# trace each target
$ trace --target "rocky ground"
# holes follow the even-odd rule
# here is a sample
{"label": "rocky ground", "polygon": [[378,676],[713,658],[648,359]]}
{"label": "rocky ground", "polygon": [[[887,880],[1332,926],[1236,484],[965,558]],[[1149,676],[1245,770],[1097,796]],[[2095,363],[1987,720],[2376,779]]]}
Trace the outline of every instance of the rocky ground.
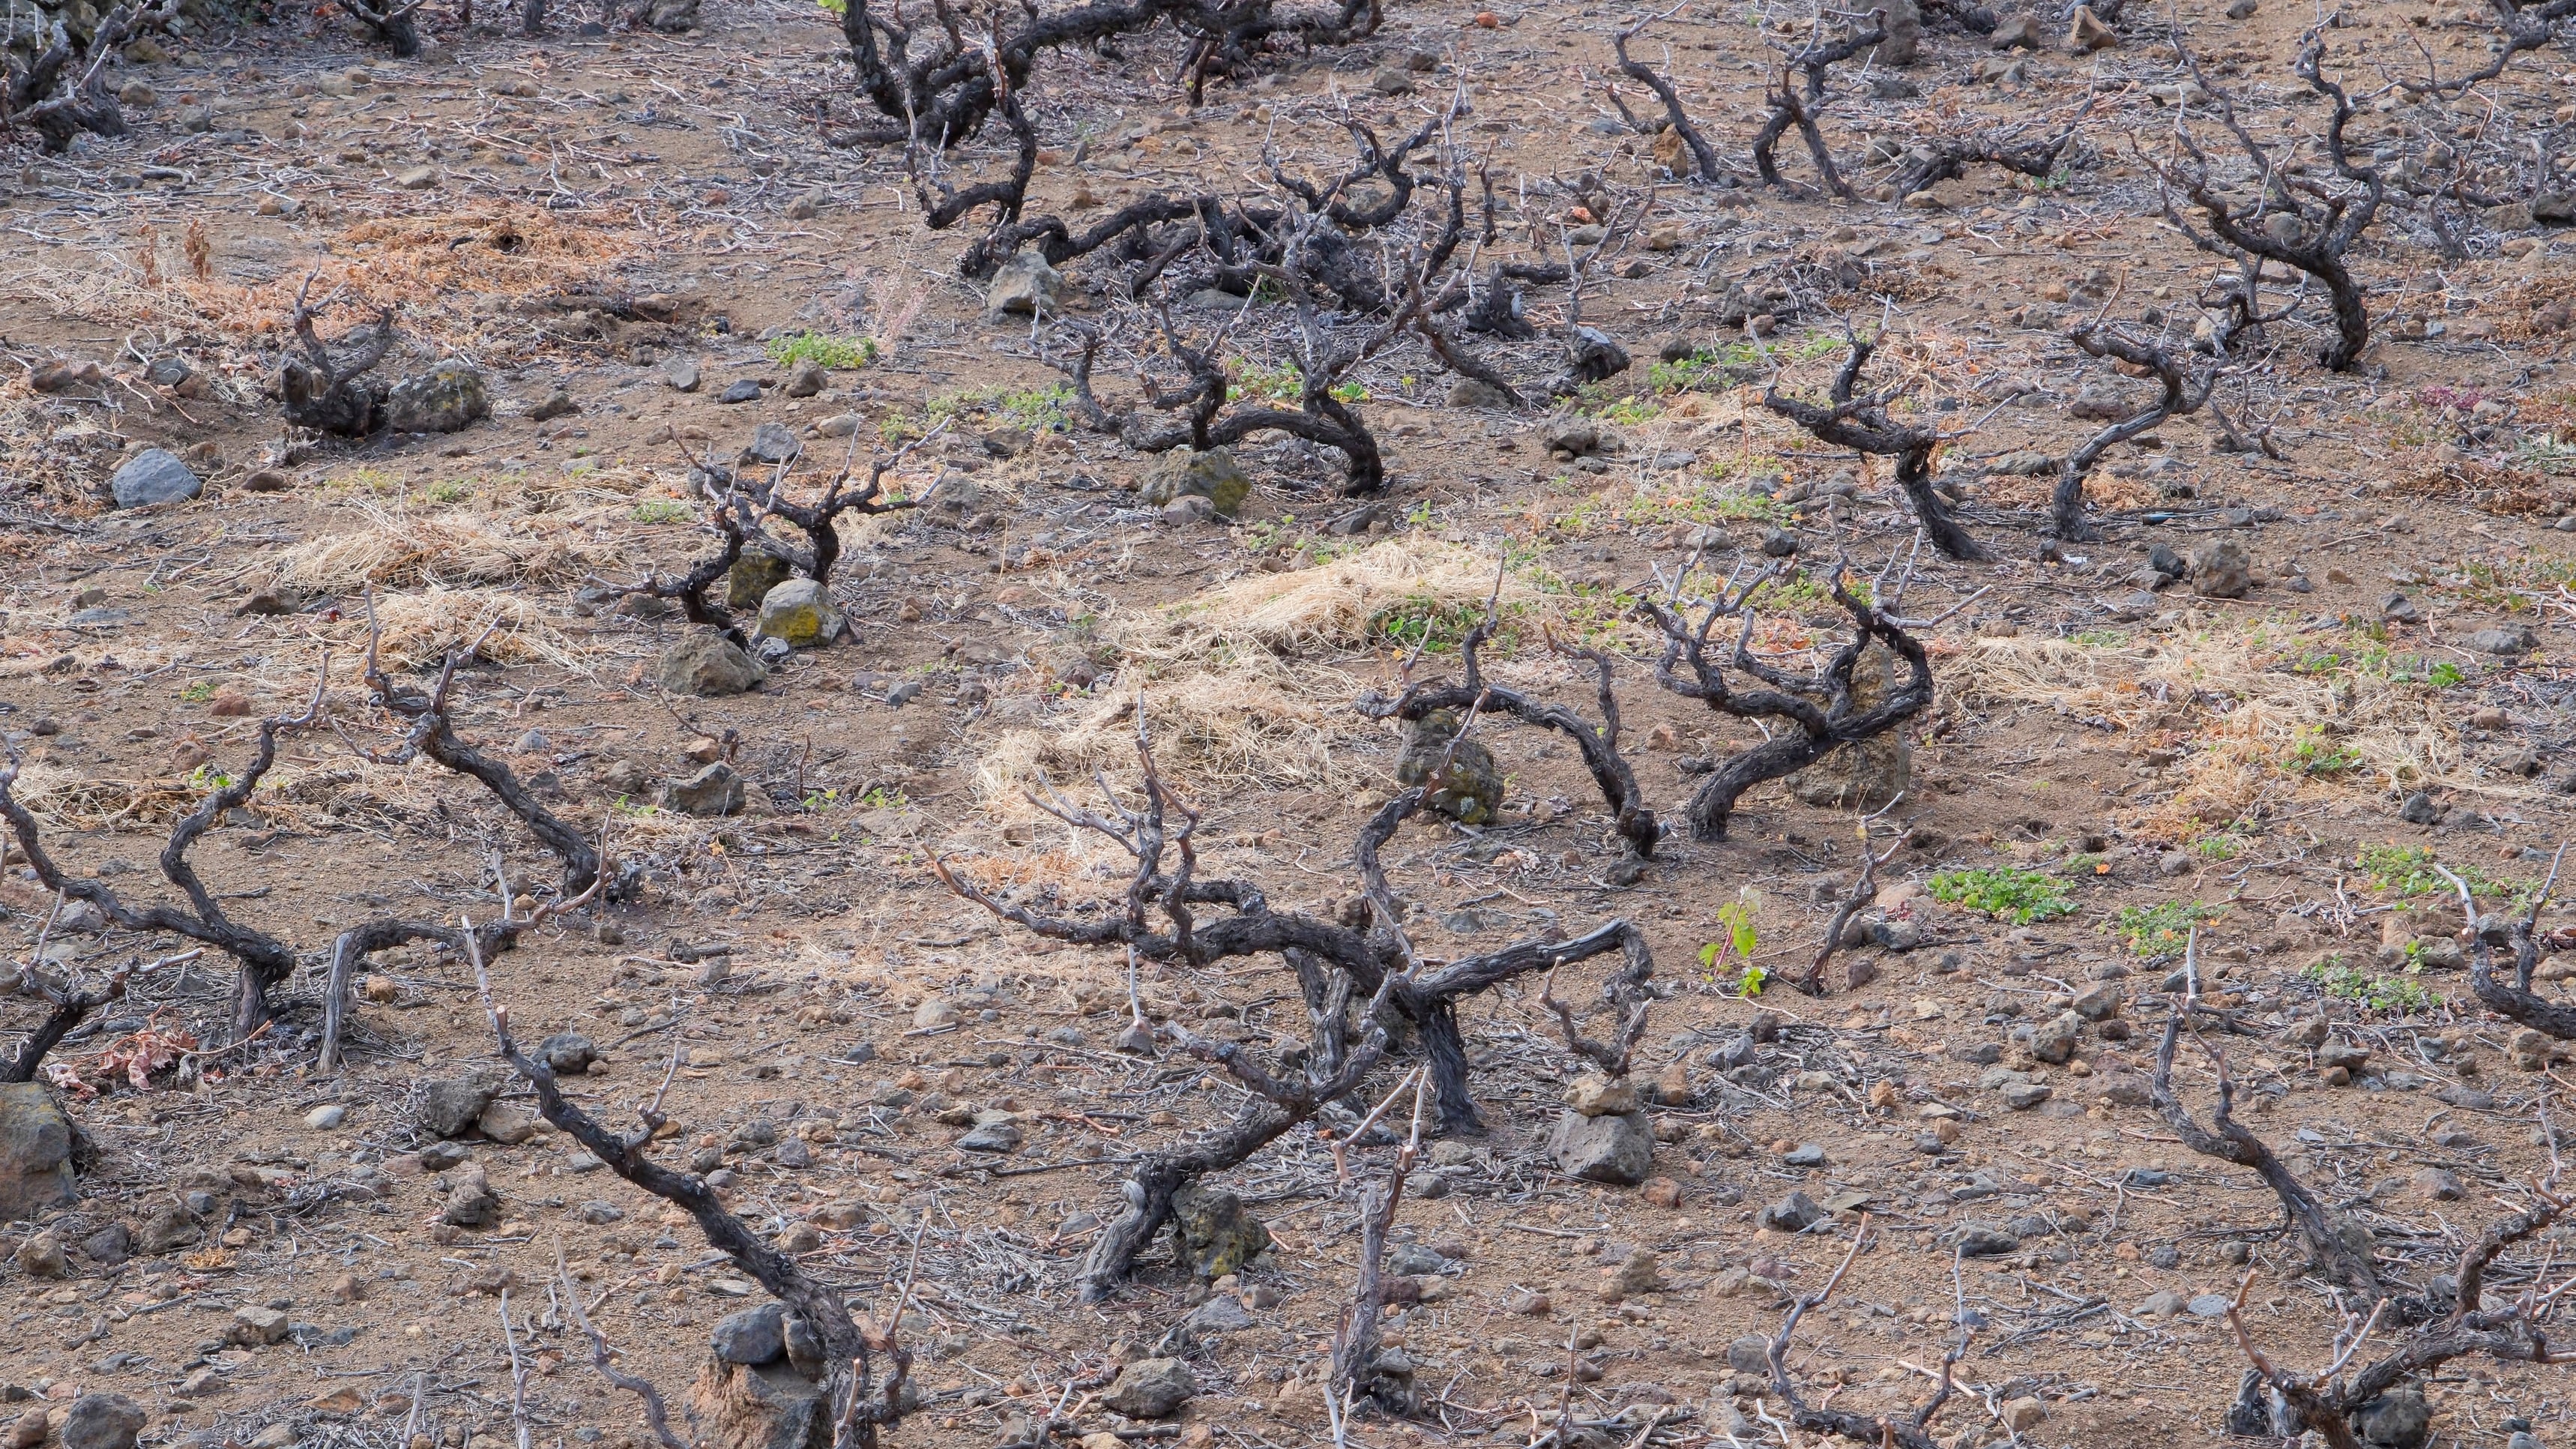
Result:
{"label": "rocky ground", "polygon": [[[1224,458],[1138,451],[1088,421],[1060,363],[1106,338],[1094,381],[1110,406],[1176,385],[1160,326],[1112,253],[970,279],[893,144],[837,145],[864,119],[836,16],[783,1],[556,15],[544,37],[425,18],[426,49],[398,59],[329,17],[213,18],[135,50],[109,73],[134,133],[19,152],[0,223],[0,726],[31,833],[72,880],[129,905],[183,901],[163,848],[191,810],[246,777],[265,720],[284,720],[274,762],[184,858],[224,917],[284,943],[273,1021],[236,1031],[236,960],[57,894],[14,841],[0,928],[24,974],[0,1000],[8,1050],[50,1014],[45,993],[122,988],[47,1054],[38,1081],[0,1084],[0,1412],[11,1444],[652,1444],[578,1324],[595,1326],[687,1441],[815,1444],[818,1348],[697,1225],[543,1121],[497,1040],[459,936],[376,950],[350,972],[342,1061],[324,1060],[327,959],[339,933],[379,918],[518,926],[487,965],[515,1037],[618,1131],[657,1101],[652,1149],[911,1353],[901,1444],[1812,1444],[1769,1359],[1802,1299],[1781,1371],[1808,1406],[1903,1422],[1956,1356],[1942,1446],[2293,1438],[2238,1414],[2249,1347],[2295,1373],[2370,1362],[2449,1301],[2464,1248],[2557,1180],[2568,1048],[2484,1008],[2450,871],[2500,938],[2553,870],[2576,768],[2567,757],[2576,397],[2560,377],[2570,296],[2546,52],[2465,95],[2420,100],[2389,79],[2490,54],[2494,22],[2444,9],[2352,10],[2326,29],[2368,162],[2429,183],[2393,195],[2352,255],[2373,339],[2351,370],[2317,362],[2334,326],[2318,287],[2273,268],[2262,295],[2298,309],[2232,341],[2215,398],[2110,446],[2087,482],[2095,540],[2043,531],[2068,452],[2154,394],[2069,336],[2108,316],[2205,354],[2214,260],[2159,216],[2178,112],[2213,151],[2212,87],[2262,136],[2308,138],[2325,113],[2291,64],[2313,18],[2251,1],[2176,10],[2196,79],[2161,15],[2004,17],[1991,35],[1927,11],[1912,62],[1836,70],[1822,132],[1859,193],[1847,202],[1754,181],[1746,152],[1781,52],[1812,16],[1676,13],[1629,53],[1671,76],[1734,184],[1693,183],[1677,131],[1631,127],[1611,103],[1624,10],[1394,7],[1373,34],[1184,87],[1170,34],[1048,54],[1031,89],[1030,210],[1081,224],[1155,194],[1335,175],[1357,121],[1388,142],[1430,122],[1462,176],[1472,275],[1586,255],[1581,292],[1533,283],[1533,337],[1472,345],[1526,398],[1461,379],[1417,335],[1353,363],[1341,384],[1387,460],[1380,493],[1346,492],[1334,448],[1264,433]],[[1088,1303],[1078,1289],[1140,1158],[1256,1103],[1216,1059],[1225,1046],[1296,1078],[1321,1062],[1297,973],[1274,954],[1179,956],[1046,939],[1006,911],[1115,921],[1134,862],[1100,833],[1041,810],[1136,806],[1140,713],[1204,879],[1244,879],[1319,932],[1400,924],[1425,972],[1624,921],[1652,960],[1641,984],[1614,951],[1461,995],[1473,1125],[1423,1108],[1423,1137],[1386,1235],[1375,1399],[1329,1406],[1365,1225],[1412,1132],[1410,1026],[1351,1094],[1187,1195],[1129,1283]],[[1665,637],[1641,608],[1778,570],[1718,625],[1802,674],[1848,638],[1837,578],[1912,622],[1931,702],[1868,744],[1752,789],[1720,839],[1695,838],[1686,802],[1729,759],[1792,726],[1754,723],[1658,682]],[[702,485],[740,477],[816,498],[842,468],[913,507],[840,520],[828,579],[753,560],[713,585],[742,643],[689,623],[670,586],[715,539]],[[1822,397],[1849,331],[1945,436],[1932,465],[1963,526],[1993,558],[1927,548],[1888,462],[1828,444],[1762,406],[1764,388]],[[2354,1417],[2364,1443],[2556,1446],[2576,1438],[2565,1368],[2457,1357]],[[1573,733],[1481,704],[1466,740],[1391,716],[1404,684],[1453,680],[1490,607],[1485,680],[1602,720],[1602,667],[1639,800],[1664,826],[1650,859],[1621,837]],[[1173,287],[1167,314],[1247,398],[1294,407],[1306,331],[1276,292]],[[2151,1099],[2158,1043],[2189,997],[2176,1109],[2206,1124],[2222,1072],[2239,1122],[2279,1157],[2395,1303],[2323,1259],[2252,1168],[2195,1150]],[[607,859],[586,891],[492,790],[402,746],[408,721],[360,677],[428,691],[452,655],[448,721]],[[356,439],[283,422],[299,294],[319,312],[324,366],[387,325],[381,424]],[[2043,136],[2082,116],[2070,162],[2034,178],[1985,163],[1910,189],[1911,155],[2004,124]],[[2487,1274],[2486,1300],[2563,1337],[2568,1228],[2517,1242]],[[2537,911],[2533,991],[2565,1013],[2576,920]],[[1605,379],[1549,390],[1588,325],[1632,359]],[[1605,1072],[1541,996],[1596,1041],[1647,1012],[1625,1072]],[[955,149],[939,180],[1007,170],[998,131]],[[1906,686],[1881,646],[1863,658],[1862,694]],[[1433,774],[1440,800],[1363,836]]]}

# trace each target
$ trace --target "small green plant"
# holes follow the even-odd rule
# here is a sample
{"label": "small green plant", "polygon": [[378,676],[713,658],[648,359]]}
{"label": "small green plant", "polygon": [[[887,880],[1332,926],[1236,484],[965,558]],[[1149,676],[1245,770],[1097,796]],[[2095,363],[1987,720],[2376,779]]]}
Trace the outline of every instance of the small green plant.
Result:
{"label": "small green plant", "polygon": [[[1428,592],[1416,592],[1379,613],[1372,623],[1373,631],[1393,645],[1408,651],[1418,648],[1430,655],[1458,649],[1466,633],[1484,620],[1485,611],[1482,602],[1444,601]],[[1494,644],[1507,653],[1517,648],[1518,632],[1505,624],[1494,635]],[[1506,604],[1499,609],[1503,621],[1523,612],[1524,605]]]}
{"label": "small green plant", "polygon": [[179,699],[184,702],[193,703],[204,702],[213,696],[218,687],[212,680],[200,680],[189,684],[179,691]]}
{"label": "small green plant", "polygon": [[472,496],[472,486],[463,481],[449,480],[433,484],[424,490],[423,497],[429,503],[442,505],[463,502]]}
{"label": "small green plant", "polygon": [[[2371,888],[2409,898],[2431,894],[2452,894],[2453,888],[2435,867],[2436,853],[2432,847],[2394,845],[2362,846],[2356,861]],[[2500,897],[2516,895],[2531,888],[2526,882],[2488,874],[2473,863],[2462,863],[2449,867],[2475,894]]]}
{"label": "small green plant", "polygon": [[190,789],[211,792],[228,788],[233,782],[229,775],[209,765],[200,765],[187,777],[185,782]]}
{"label": "small green plant", "polygon": [[1578,410],[1588,415],[1619,426],[1632,427],[1642,426],[1660,414],[1661,406],[1651,394],[1633,394],[1615,397],[1597,394],[1589,388],[1577,401]]}
{"label": "small green plant", "polygon": [[2332,777],[2356,768],[2362,763],[2360,757],[2349,749],[2334,743],[2320,726],[2301,727],[2285,763],[2290,771],[2316,778]]}
{"label": "small green plant", "polygon": [[1725,933],[1721,938],[1705,943],[1698,954],[1704,981],[1713,984],[1725,975],[1731,962],[1742,963],[1731,984],[1735,995],[1747,997],[1759,996],[1768,978],[1768,971],[1751,960],[1760,943],[1754,919],[1760,907],[1760,894],[1750,887],[1741,888],[1737,899],[1720,906],[1715,915]]}
{"label": "small green plant", "polygon": [[2170,957],[2184,950],[2194,927],[2223,915],[2223,908],[2195,902],[2165,901],[2149,907],[2127,906],[2120,908],[2103,928],[2117,935],[2134,954],[2147,959]]}
{"label": "small green plant", "polygon": [[620,817],[639,820],[659,817],[663,813],[659,807],[649,802],[637,801],[627,795],[619,795],[611,803],[611,810]]}
{"label": "small green plant", "polygon": [[2437,1009],[2443,999],[2410,976],[2382,976],[2346,963],[2339,957],[2330,957],[2309,965],[2301,974],[2319,983],[2327,995],[2356,1002],[2371,1011],[2411,1014]]}
{"label": "small green plant", "polygon": [[829,369],[854,370],[873,364],[878,359],[878,345],[872,337],[842,337],[807,331],[773,338],[766,345],[767,355],[781,367],[791,367],[810,361]]}
{"label": "small green plant", "polygon": [[860,797],[859,804],[867,809],[890,810],[902,809],[910,803],[901,789],[877,786],[870,789]]}
{"label": "small green plant", "polygon": [[[1238,358],[1233,361],[1233,378],[1228,389],[1228,401],[1249,398],[1276,405],[1298,404],[1305,393],[1305,376],[1294,366],[1286,362],[1266,369]],[[1344,382],[1329,388],[1329,395],[1341,403],[1354,404],[1366,401],[1369,395],[1365,386],[1356,382]]]}
{"label": "small green plant", "polygon": [[2446,690],[2462,683],[2466,676],[2457,665],[2449,661],[2436,661],[2427,672],[2426,683],[2436,689]]}
{"label": "small green plant", "polygon": [[2049,872],[2008,867],[1994,868],[1982,867],[1936,873],[1928,883],[1936,900],[1973,909],[2022,925],[2075,912],[2076,906],[2064,891],[2062,882]]}
{"label": "small green plant", "polygon": [[688,522],[692,516],[692,510],[686,502],[672,499],[645,499],[636,504],[632,516],[636,522],[648,524],[667,524]]}
{"label": "small green plant", "polygon": [[2221,862],[2234,858],[2241,847],[2241,842],[2234,835],[2222,832],[2202,836],[2191,844],[2191,849],[2208,861]]}
{"label": "small green plant", "polygon": [[829,810],[838,804],[840,792],[836,789],[822,789],[807,792],[800,803],[801,808],[809,813],[821,813]]}

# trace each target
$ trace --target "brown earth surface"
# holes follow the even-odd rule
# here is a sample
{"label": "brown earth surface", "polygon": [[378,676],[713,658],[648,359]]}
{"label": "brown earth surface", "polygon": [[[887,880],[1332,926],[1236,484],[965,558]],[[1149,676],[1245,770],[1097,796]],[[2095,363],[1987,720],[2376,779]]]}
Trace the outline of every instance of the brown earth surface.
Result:
{"label": "brown earth surface", "polygon": [[[557,35],[432,25],[432,50],[392,60],[337,24],[213,30],[120,71],[158,92],[134,134],[26,151],[0,216],[0,732],[64,868],[135,902],[173,898],[155,863],[173,823],[295,713],[328,663],[329,726],[283,736],[280,759],[190,857],[227,910],[299,947],[276,1022],[247,1043],[231,1030],[234,968],[219,953],[120,930],[54,928],[22,851],[0,888],[11,959],[93,983],[131,969],[123,999],[52,1053],[82,1143],[77,1203],[0,1229],[0,1415],[129,1395],[150,1413],[145,1442],[647,1443],[634,1403],[591,1367],[560,1297],[579,1294],[626,1368],[683,1405],[716,1321],[765,1297],[682,1217],[533,1123],[521,1090],[457,1144],[499,1198],[488,1222],[446,1222],[424,1085],[499,1065],[461,956],[434,945],[376,956],[350,1005],[349,1061],[318,1064],[324,951],[334,932],[385,912],[453,923],[550,898],[556,863],[489,795],[424,760],[385,763],[398,731],[356,678],[371,607],[412,682],[470,646],[457,728],[641,874],[637,897],[546,921],[492,964],[522,1042],[578,1032],[602,1063],[572,1091],[616,1126],[675,1069],[672,1165],[717,1168],[731,1208],[882,1313],[911,1285],[900,1330],[921,1405],[884,1437],[895,1446],[999,1443],[1046,1412],[1130,1442],[1332,1443],[1323,1369],[1357,1275],[1364,1186],[1383,1180],[1394,1146],[1295,1132],[1225,1178],[1276,1246],[1214,1285],[1152,1249],[1133,1284],[1096,1306],[1074,1280],[1122,1161],[1224,1119],[1248,1099],[1209,1061],[1126,1051],[1127,959],[1062,946],[954,895],[932,860],[1039,909],[1117,899],[1131,866],[1022,793],[1043,774],[1079,806],[1132,788],[1141,707],[1163,772],[1202,812],[1196,870],[1333,917],[1358,891],[1354,839],[1398,790],[1398,729],[1354,700],[1452,673],[1500,567],[1502,637],[1484,653],[1494,678],[1598,715],[1580,641],[1615,658],[1622,741],[1669,835],[1641,871],[1566,739],[1495,717],[1476,727],[1507,779],[1504,804],[1481,828],[1421,817],[1386,850],[1422,952],[1450,958],[1618,917],[1642,927],[1657,964],[1636,1077],[1653,1085],[1654,1179],[1640,1189],[1565,1176],[1547,1142],[1579,1063],[1525,976],[1462,1009],[1484,1134],[1427,1143],[1392,1234],[1409,1246],[1386,1338],[1411,1358],[1423,1405],[1404,1420],[1362,1410],[1349,1443],[1778,1443],[1783,1407],[1739,1342],[1769,1336],[1867,1238],[1787,1355],[1809,1402],[1887,1414],[1919,1401],[1956,1336],[1960,1393],[1932,1425],[1941,1442],[2116,1446],[2222,1438],[2247,1336],[2306,1370],[2369,1310],[2308,1269],[2278,1201],[2251,1171],[2190,1152],[2144,1098],[2189,930],[2242,1121],[2422,1289],[2556,1168],[2571,1068],[2469,993],[2458,903],[2434,864],[2509,912],[2552,870],[2576,768],[2567,756],[2576,396],[2558,370],[2575,293],[2562,235],[2396,204],[2355,252],[2379,333],[2358,371],[2314,361],[2325,320],[2313,291],[2247,348],[2220,395],[2280,456],[2226,452],[2204,413],[2106,454],[2089,491],[2106,537],[2047,544],[2048,477],[1998,473],[1966,490],[1962,518],[1998,558],[1955,562],[1925,550],[1884,466],[1809,439],[1761,407],[1761,387],[1820,392],[1848,322],[1882,329],[1943,445],[1944,477],[2033,450],[2058,457],[2150,385],[2122,377],[2066,338],[2086,317],[2197,315],[2211,265],[2157,213],[2162,155],[2184,82],[2157,18],[2133,17],[2113,49],[2044,45],[2005,78],[1984,38],[1936,26],[1904,74],[1919,95],[1857,84],[1827,114],[1866,198],[1875,144],[2017,119],[2055,127],[2089,96],[2080,165],[2039,181],[1978,166],[1909,202],[1676,182],[1607,102],[1613,28],[1640,17],[1598,7],[1395,6],[1375,37],[1279,56],[1192,108],[1172,81],[1184,57],[1168,34],[1041,64],[1033,212],[1095,215],[1194,179],[1265,185],[1264,147],[1317,175],[1348,156],[1345,113],[1392,137],[1440,116],[1496,201],[1488,257],[1562,255],[1569,226],[1626,225],[1584,284],[1582,315],[1634,354],[1633,367],[1552,407],[1453,406],[1450,376],[1418,343],[1355,371],[1390,484],[1355,499],[1332,452],[1275,436],[1239,448],[1251,495],[1233,521],[1171,521],[1132,492],[1156,460],[1072,424],[1059,333],[990,316],[960,276],[971,224],[933,233],[897,148],[825,144],[850,115],[850,66],[833,15],[788,0],[709,4],[701,30]],[[1911,771],[1875,832],[1772,783],[1744,800],[1727,839],[1690,838],[1690,771],[1761,736],[1657,686],[1662,640],[1630,607],[1789,525],[1809,562],[1764,599],[1756,646],[1779,658],[1831,645],[1840,613],[1819,581],[1909,579],[1936,702],[1908,730]],[[757,691],[716,700],[664,689],[656,664],[690,630],[628,591],[706,547],[690,461],[726,459],[775,422],[833,469],[944,425],[888,481],[928,507],[850,520],[835,592],[850,638],[793,653]],[[452,434],[286,436],[273,379],[297,291],[336,298],[325,334],[396,309],[390,376],[453,355],[487,374],[492,416]],[[1732,164],[1801,18],[1693,11],[1634,41]],[[1143,1015],[1263,1053],[1307,1040],[1296,978],[1273,957],[1145,964]],[[2566,1369],[2460,1359],[2426,1384],[2439,1443],[2576,1438]],[[2318,120],[2290,73],[2302,9],[2173,10],[2267,135]],[[2329,34],[2357,92],[2420,37],[2448,69],[2484,59],[2488,21],[2453,9],[2366,6]],[[1128,395],[1154,333],[1118,282],[1120,263],[1065,267],[1067,313],[1112,332],[1102,393]],[[1290,310],[1255,296],[1241,316],[1173,299],[1257,391],[1291,356]],[[2449,109],[2363,113],[2464,138],[2491,98],[2533,133],[2557,101],[2549,56]],[[1120,1419],[1099,1401],[1119,1363],[1178,1356],[1198,1396],[1163,1422]],[[1794,991],[1861,865],[1908,827],[1822,997]],[[207,482],[187,503],[117,510],[104,489],[149,447],[179,451]],[[2243,597],[2141,590],[2156,546],[2249,557]],[[658,804],[665,782],[728,759],[748,786],[741,812],[715,819]],[[2563,1286],[2564,1228],[2507,1255],[2491,1294]],[[782,358],[797,337],[872,341],[793,399]],[[1537,397],[1560,344],[1478,344]],[[2080,1006],[2069,1055],[2035,1061],[2012,1033]],[[2203,1115],[2218,1059],[2185,1042],[2176,1080]],[[1808,1233],[1757,1226],[1794,1190],[1832,1214]],[[955,1139],[1006,1113],[1018,1145],[980,1152]],[[1765,1014],[1780,1029],[1733,1066],[1714,1058]],[[959,177],[1005,162],[986,135],[951,155]],[[1410,1068],[1402,1040],[1360,1095],[1374,1103]],[[1588,420],[1613,437],[1591,457],[1550,449]],[[58,359],[100,365],[67,389],[36,391]],[[282,1338],[237,1330],[241,1309],[282,1313]],[[1554,990],[1595,1002],[1607,957]],[[2533,648],[2496,653],[2479,632],[2527,626]],[[1532,320],[1563,320],[1564,288],[1533,289]],[[1249,1326],[1185,1327],[1219,1297]]]}

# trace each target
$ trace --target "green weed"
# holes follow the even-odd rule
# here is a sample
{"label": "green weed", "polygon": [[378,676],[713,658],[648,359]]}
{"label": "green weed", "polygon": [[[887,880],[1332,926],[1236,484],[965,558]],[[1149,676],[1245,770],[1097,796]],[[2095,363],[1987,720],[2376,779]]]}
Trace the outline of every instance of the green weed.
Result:
{"label": "green weed", "polygon": [[[1305,376],[1293,364],[1284,363],[1266,369],[1239,358],[1232,365],[1233,378],[1228,390],[1228,401],[1249,398],[1276,405],[1293,405],[1303,400],[1306,384]],[[1344,382],[1329,388],[1330,396],[1346,405],[1367,401],[1368,392],[1365,386],[1356,382]]]}
{"label": "green weed", "polygon": [[764,345],[768,356],[781,367],[792,367],[809,361],[833,370],[854,370],[873,364],[878,358],[878,345],[872,337],[842,337],[807,331],[773,338]]}
{"label": "green weed", "polygon": [[2136,956],[2153,959],[2179,954],[2187,945],[2193,926],[2219,918],[2225,909],[2196,902],[2166,901],[2149,907],[2129,906],[2120,908],[2102,928],[2116,934]]}
{"label": "green weed", "polygon": [[2315,778],[2333,777],[2358,767],[2362,762],[2358,754],[2331,741],[2322,728],[2311,726],[2301,728],[2285,763],[2289,770]]}
{"label": "green weed", "polygon": [[1932,895],[1941,902],[1960,905],[2024,925],[2044,919],[2072,914],[2076,908],[2058,879],[2048,872],[2007,867],[1993,868],[1981,867],[1936,873],[1929,882]]}
{"label": "green weed", "polygon": [[[2433,848],[2391,844],[2360,847],[2356,863],[2364,873],[2370,888],[2408,898],[2434,894],[2453,895],[2455,890],[2436,868],[2436,852]],[[2496,897],[2516,896],[2531,889],[2530,883],[2513,878],[2492,876],[2473,863],[2445,863],[2475,894]]]}
{"label": "green weed", "polygon": [[[1481,603],[1447,602],[1427,593],[1414,593],[1379,613],[1371,622],[1372,631],[1406,652],[1418,648],[1425,654],[1449,653],[1459,648],[1466,634],[1484,620],[1486,610]],[[1518,648],[1518,634],[1507,621],[1525,610],[1526,605],[1501,604],[1494,644],[1507,653]]]}
{"label": "green weed", "polygon": [[189,684],[179,691],[179,699],[184,702],[193,703],[203,702],[211,698],[219,687],[212,680],[200,680]]}
{"label": "green weed", "polygon": [[2319,983],[2328,995],[2356,1002],[2369,1010],[2399,1014],[2413,1014],[2438,1008],[2443,1003],[2440,996],[2408,976],[2382,976],[2342,962],[2337,956],[2311,964],[2301,974]]}
{"label": "green weed", "polygon": [[694,515],[689,503],[674,499],[647,499],[638,502],[631,515],[636,522],[648,524],[667,524],[688,522]]}

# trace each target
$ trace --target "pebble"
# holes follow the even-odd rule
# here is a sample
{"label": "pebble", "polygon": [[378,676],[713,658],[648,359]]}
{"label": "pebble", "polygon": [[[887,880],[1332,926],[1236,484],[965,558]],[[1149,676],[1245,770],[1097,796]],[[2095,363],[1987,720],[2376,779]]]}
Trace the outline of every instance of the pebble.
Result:
{"label": "pebble", "polygon": [[328,1131],[340,1127],[347,1117],[346,1108],[338,1104],[325,1104],[310,1111],[303,1119],[306,1128],[317,1131]]}

